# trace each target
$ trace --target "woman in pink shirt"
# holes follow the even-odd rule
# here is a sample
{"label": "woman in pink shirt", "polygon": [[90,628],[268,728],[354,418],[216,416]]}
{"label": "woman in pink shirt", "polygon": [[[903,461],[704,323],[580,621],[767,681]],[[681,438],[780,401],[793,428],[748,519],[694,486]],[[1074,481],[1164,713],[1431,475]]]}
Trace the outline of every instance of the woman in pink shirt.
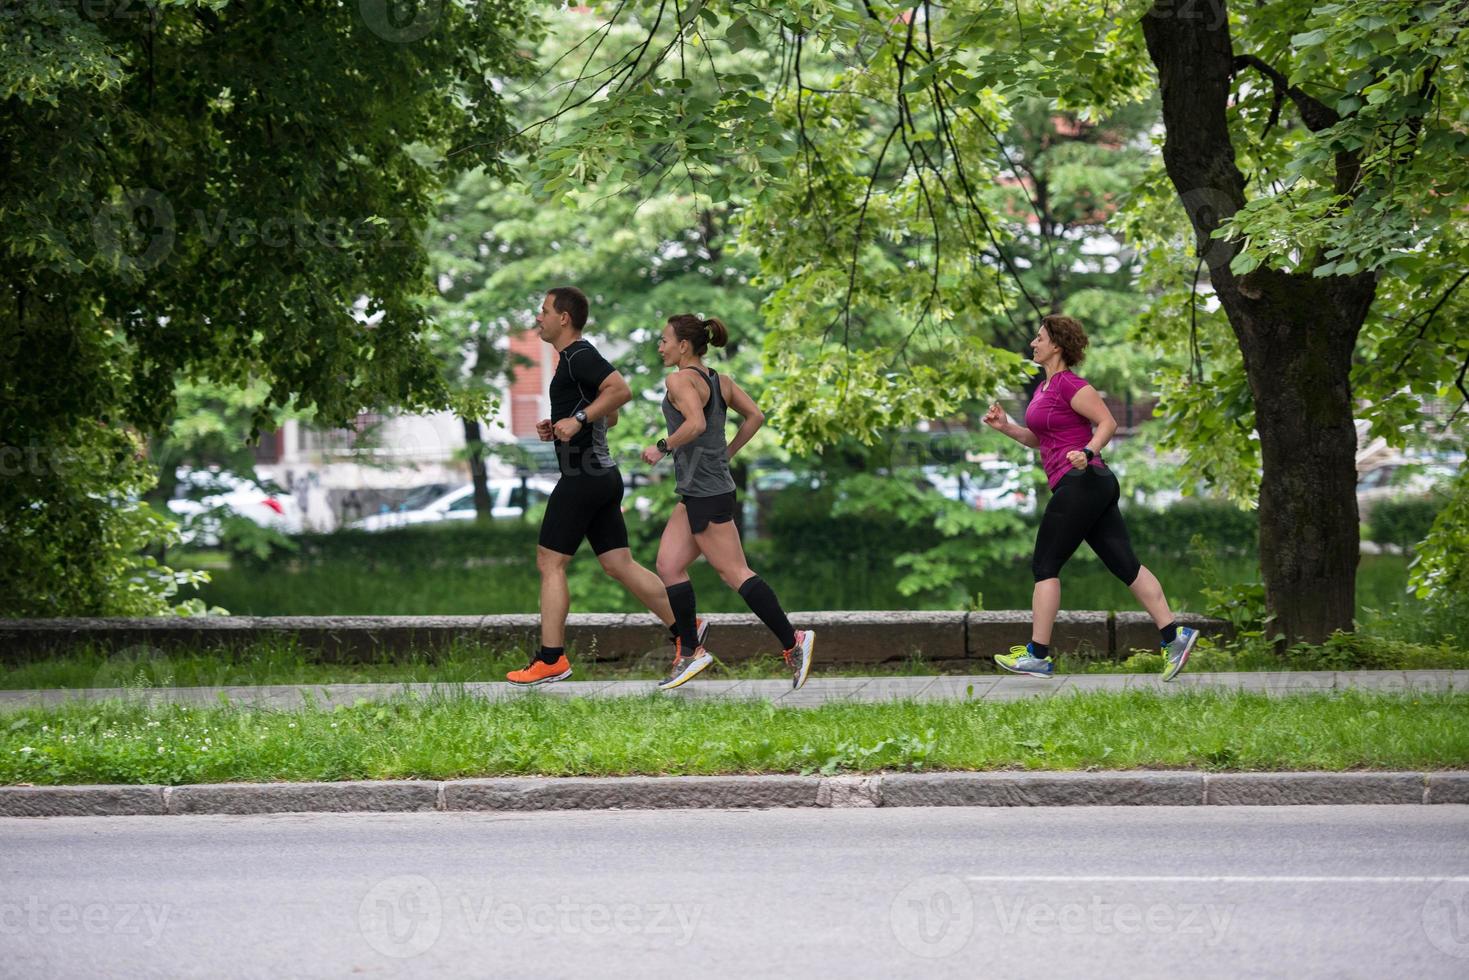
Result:
{"label": "woman in pink shirt", "polygon": [[983,422],[1020,443],[1039,450],[1052,495],[1038,530],[1032,564],[1034,577],[1032,642],[995,657],[1000,666],[1013,672],[1048,678],[1055,669],[1048,650],[1060,600],[1060,570],[1085,540],[1109,570],[1128,586],[1158,625],[1165,661],[1163,680],[1171,680],[1184,666],[1198,635],[1196,629],[1176,626],[1159,581],[1134,555],[1118,504],[1120,493],[1118,482],[1100,455],[1116,430],[1116,423],[1097,391],[1070,369],[1082,362],[1088,341],[1080,323],[1071,317],[1052,315],[1045,317],[1031,346],[1034,360],[1047,372],[1026,410],[1024,428],[1010,421],[998,403],[992,404]]}

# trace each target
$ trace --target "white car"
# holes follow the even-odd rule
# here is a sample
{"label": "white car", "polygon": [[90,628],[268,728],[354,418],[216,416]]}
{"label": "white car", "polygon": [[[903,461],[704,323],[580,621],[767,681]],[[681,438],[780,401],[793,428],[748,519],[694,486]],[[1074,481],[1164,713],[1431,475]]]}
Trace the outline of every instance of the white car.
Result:
{"label": "white car", "polygon": [[1024,514],[1033,512],[1036,505],[1035,490],[1022,468],[1005,460],[985,460],[956,472],[947,472],[937,467],[924,467],[924,473],[929,483],[947,498],[961,501],[978,510],[1017,510]]}
{"label": "white car", "polygon": [[[449,520],[473,520],[476,516],[473,487],[472,482],[451,490],[415,508],[390,511],[368,516],[348,523],[346,528],[373,532],[398,527]],[[523,487],[520,478],[488,480],[488,490],[492,506],[491,514],[494,519],[519,518],[527,508],[545,500],[554,488],[554,482],[540,478],[529,478]]]}
{"label": "white car", "polygon": [[1398,458],[1391,462],[1377,466],[1360,475],[1356,489],[1359,515],[1364,521],[1371,510],[1378,502],[1411,498],[1426,498],[1437,488],[1446,486],[1458,476],[1457,467],[1446,463]]}
{"label": "white car", "polygon": [[303,512],[295,496],[215,468],[202,471],[180,466],[175,473],[177,482],[173,498],[167,502],[168,510],[184,521],[183,539],[185,543],[198,542],[208,546],[218,545],[219,518],[210,512],[222,508],[262,526],[272,528],[286,534],[297,534],[303,530]]}

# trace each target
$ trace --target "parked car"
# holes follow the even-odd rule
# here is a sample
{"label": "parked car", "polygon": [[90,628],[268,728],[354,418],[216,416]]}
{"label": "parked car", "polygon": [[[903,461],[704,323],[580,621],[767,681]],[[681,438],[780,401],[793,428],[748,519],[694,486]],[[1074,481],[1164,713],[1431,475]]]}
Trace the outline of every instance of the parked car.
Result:
{"label": "parked car", "polygon": [[1036,505],[1035,489],[1027,472],[1015,464],[1004,460],[984,460],[955,470],[947,470],[937,467],[924,467],[925,477],[932,486],[949,499],[962,501],[977,510],[1015,509],[1023,513],[1032,513]]}
{"label": "parked car", "polygon": [[1458,472],[1454,466],[1438,462],[1426,462],[1402,458],[1372,468],[1359,476],[1356,491],[1359,515],[1364,520],[1374,505],[1380,501],[1427,496],[1436,488],[1453,480]]}
{"label": "parked car", "polygon": [[[417,507],[406,509],[407,501],[398,509],[368,516],[348,523],[347,528],[374,532],[391,528],[449,520],[473,520],[476,514],[472,483],[467,483],[427,501],[415,500]],[[491,514],[494,519],[520,518],[527,508],[545,500],[554,488],[554,482],[541,478],[531,478],[523,483],[518,477],[488,480],[488,490],[492,506]]]}
{"label": "parked car", "polygon": [[183,543],[198,543],[212,547],[219,544],[219,511],[223,509],[286,534],[300,533],[303,528],[303,511],[297,499],[272,484],[261,484],[224,470],[180,467],[174,472],[177,482],[173,498],[166,503],[169,511],[180,518],[184,525],[182,535]]}

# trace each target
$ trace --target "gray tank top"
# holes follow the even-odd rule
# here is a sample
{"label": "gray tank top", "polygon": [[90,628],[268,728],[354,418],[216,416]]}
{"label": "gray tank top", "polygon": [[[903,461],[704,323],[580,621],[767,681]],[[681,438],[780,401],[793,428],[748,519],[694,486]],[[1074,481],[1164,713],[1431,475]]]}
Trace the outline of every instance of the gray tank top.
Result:
{"label": "gray tank top", "polygon": [[[704,407],[706,428],[694,441],[673,450],[677,493],[684,496],[711,497],[735,492],[736,487],[731,475],[727,455],[727,443],[725,431],[727,412],[718,375],[711,369],[705,379],[711,391]],[[661,407],[671,435],[686,419],[666,394]]]}

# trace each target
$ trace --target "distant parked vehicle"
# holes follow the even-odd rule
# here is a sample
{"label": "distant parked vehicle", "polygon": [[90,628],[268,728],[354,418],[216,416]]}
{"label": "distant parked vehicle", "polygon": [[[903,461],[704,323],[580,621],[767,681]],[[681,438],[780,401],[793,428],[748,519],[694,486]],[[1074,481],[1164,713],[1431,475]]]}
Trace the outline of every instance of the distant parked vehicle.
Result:
{"label": "distant parked vehicle", "polygon": [[408,492],[404,499],[391,509],[395,511],[416,511],[425,507],[434,501],[460,488],[461,484],[457,482],[451,483],[432,483],[415,487]]}
{"label": "distant parked vehicle", "polygon": [[220,516],[225,512],[246,518],[263,527],[268,527],[286,534],[297,534],[303,530],[303,511],[296,498],[271,484],[264,485],[223,470],[180,467],[174,472],[177,483],[173,498],[166,503],[169,511],[182,519],[184,526],[182,534],[184,543],[197,543],[212,547],[219,544]]}
{"label": "distant parked vehicle", "polygon": [[[374,532],[392,528],[450,520],[471,520],[476,517],[473,484],[467,483],[426,501],[421,498],[411,501],[418,505],[411,509],[407,509],[408,499],[399,509],[368,516],[348,523],[346,528]],[[509,519],[522,517],[527,509],[546,499],[554,487],[554,482],[540,478],[531,478],[523,484],[519,478],[492,479],[487,484],[491,503],[491,516],[495,519]]]}
{"label": "distant parked vehicle", "polygon": [[1385,500],[1428,497],[1437,487],[1446,484],[1457,476],[1458,471],[1454,466],[1443,463],[1401,459],[1371,468],[1359,477],[1356,490],[1359,515],[1364,520],[1374,505]]}
{"label": "distant parked vehicle", "polygon": [[1016,510],[1022,513],[1033,513],[1036,504],[1034,487],[1025,470],[1013,463],[1003,460],[985,460],[948,471],[938,467],[924,467],[924,474],[931,486],[950,499],[959,500],[978,510]]}

